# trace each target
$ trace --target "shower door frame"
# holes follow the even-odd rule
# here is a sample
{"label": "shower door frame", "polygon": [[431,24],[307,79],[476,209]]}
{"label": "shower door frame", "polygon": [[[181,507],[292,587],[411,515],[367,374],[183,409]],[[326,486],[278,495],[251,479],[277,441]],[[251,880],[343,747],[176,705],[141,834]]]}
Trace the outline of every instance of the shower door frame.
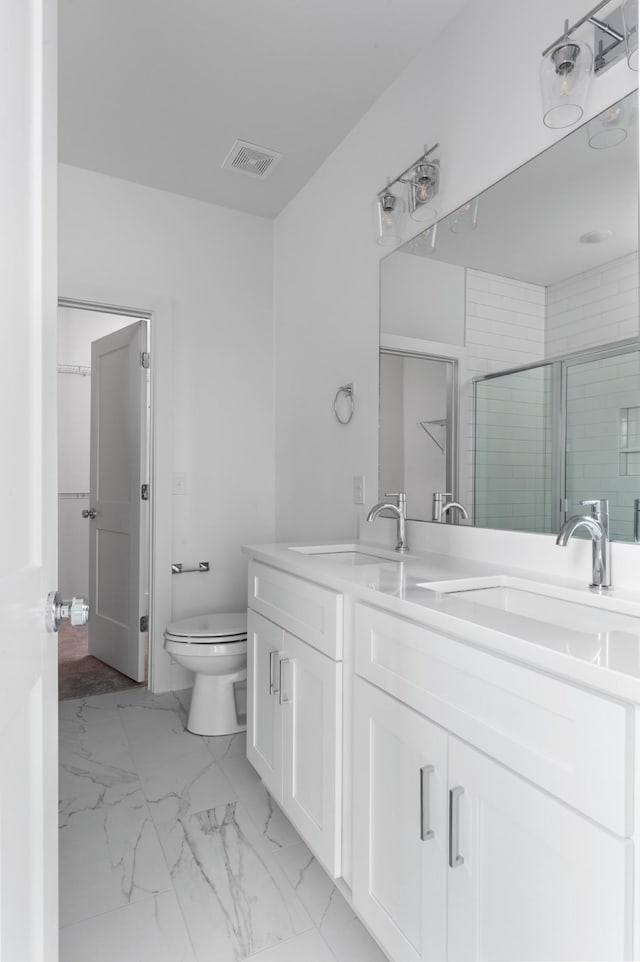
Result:
{"label": "shower door frame", "polygon": [[568,367],[640,351],[640,339],[634,338],[586,349],[557,357],[553,357],[485,375],[474,377],[473,408],[474,433],[473,474],[474,526],[476,515],[476,490],[477,478],[476,471],[477,389],[479,384],[499,378],[543,367],[551,367],[552,456],[551,460],[552,496],[551,524],[557,532],[567,518],[569,507],[566,496],[567,392]]}

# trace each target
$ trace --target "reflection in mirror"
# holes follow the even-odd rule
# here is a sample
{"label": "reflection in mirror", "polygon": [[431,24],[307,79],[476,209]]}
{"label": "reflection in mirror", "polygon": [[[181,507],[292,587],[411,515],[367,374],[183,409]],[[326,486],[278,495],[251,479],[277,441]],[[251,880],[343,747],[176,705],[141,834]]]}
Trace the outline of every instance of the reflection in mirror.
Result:
{"label": "reflection in mirror", "polygon": [[456,412],[457,376],[455,360],[380,351],[379,487],[381,500],[386,492],[405,491],[411,517],[431,515],[433,492],[451,492],[456,469]]}
{"label": "reflection in mirror", "polygon": [[430,520],[432,492],[445,489],[466,506],[476,526],[555,532],[566,515],[580,512],[579,499],[609,498],[615,540],[633,540],[633,506],[640,493],[640,401],[638,279],[638,120],[636,91],[614,107],[619,136],[596,137],[603,121],[596,117],[381,261],[381,351],[408,352],[457,361],[458,446],[443,487],[436,487],[442,476],[442,454],[416,422],[438,419],[436,403],[408,429],[405,398],[391,378],[381,391],[380,433],[380,491],[403,489],[390,482],[390,441],[404,440],[396,471],[404,473],[409,518]]}

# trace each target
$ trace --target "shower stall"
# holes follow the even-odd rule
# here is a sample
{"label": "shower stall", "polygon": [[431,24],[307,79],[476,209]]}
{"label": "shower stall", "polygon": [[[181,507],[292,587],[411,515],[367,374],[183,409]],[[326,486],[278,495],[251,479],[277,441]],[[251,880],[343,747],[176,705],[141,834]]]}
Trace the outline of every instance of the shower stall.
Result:
{"label": "shower stall", "polygon": [[579,501],[594,498],[609,499],[611,536],[616,541],[634,541],[638,536],[637,516],[640,493],[640,348],[637,341],[477,378],[475,384],[474,511],[476,526],[546,533],[556,532],[569,515],[581,512]]}

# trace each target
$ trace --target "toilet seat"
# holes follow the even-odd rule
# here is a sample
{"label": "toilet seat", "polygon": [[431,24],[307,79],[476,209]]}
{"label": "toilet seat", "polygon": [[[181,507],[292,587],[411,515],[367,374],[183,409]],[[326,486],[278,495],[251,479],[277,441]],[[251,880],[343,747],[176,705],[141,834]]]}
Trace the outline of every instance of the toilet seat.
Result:
{"label": "toilet seat", "polygon": [[186,728],[196,735],[217,736],[234,734],[246,730],[247,628],[247,613],[243,612],[205,614],[170,623],[164,633],[164,649],[174,662],[194,675],[193,687]]}
{"label": "toilet seat", "polygon": [[234,613],[206,614],[193,617],[169,624],[165,631],[165,639],[182,644],[206,644],[218,646],[246,641],[247,633],[247,617],[246,612],[236,612]]}

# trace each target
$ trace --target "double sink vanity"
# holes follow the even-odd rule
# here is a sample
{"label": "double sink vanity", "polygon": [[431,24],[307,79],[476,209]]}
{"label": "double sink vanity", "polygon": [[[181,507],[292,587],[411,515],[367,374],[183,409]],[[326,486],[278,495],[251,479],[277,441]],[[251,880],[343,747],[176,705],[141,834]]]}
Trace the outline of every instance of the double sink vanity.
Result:
{"label": "double sink vanity", "polygon": [[524,571],[419,551],[400,554],[376,545],[354,543],[326,545],[260,545],[247,547],[249,574],[247,754],[265,785],[393,962],[415,960],[640,959],[640,812],[640,600],[629,591],[597,595],[580,583],[548,583]]}

